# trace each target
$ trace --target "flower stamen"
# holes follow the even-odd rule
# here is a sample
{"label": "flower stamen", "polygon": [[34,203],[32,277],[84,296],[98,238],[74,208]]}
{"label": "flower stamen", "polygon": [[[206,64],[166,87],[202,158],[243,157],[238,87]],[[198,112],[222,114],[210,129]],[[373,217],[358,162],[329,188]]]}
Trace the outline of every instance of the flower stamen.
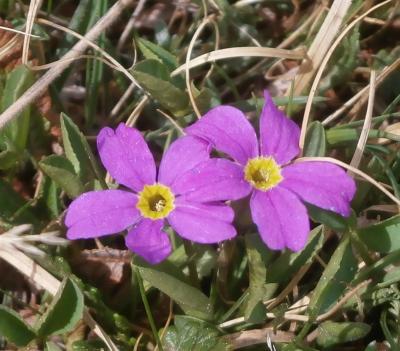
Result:
{"label": "flower stamen", "polygon": [[167,217],[170,212],[174,209],[174,202],[175,198],[170,188],[161,184],[157,183],[152,185],[145,185],[142,191],[138,194],[139,198],[136,206],[140,211],[142,216],[146,218],[153,219],[159,219]]}
{"label": "flower stamen", "polygon": [[257,189],[262,191],[266,191],[274,187],[280,183],[283,179],[281,172],[281,168],[272,157],[255,157],[257,158],[250,159],[247,163],[244,170],[245,178],[251,185]]}

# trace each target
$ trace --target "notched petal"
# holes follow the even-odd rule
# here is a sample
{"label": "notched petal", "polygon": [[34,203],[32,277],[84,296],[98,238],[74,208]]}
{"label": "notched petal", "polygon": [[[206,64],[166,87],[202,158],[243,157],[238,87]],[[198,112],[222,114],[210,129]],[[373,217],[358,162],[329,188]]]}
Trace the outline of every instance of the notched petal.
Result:
{"label": "notched petal", "polygon": [[156,177],[156,169],[153,157],[143,137],[139,131],[134,128],[129,127],[122,123],[114,130],[107,127],[101,130],[97,138],[97,147],[103,164],[110,174],[118,183],[138,192],[142,189],[145,184],[154,184]]}
{"label": "notched petal", "polygon": [[267,91],[264,92],[265,99],[265,103],[262,110],[260,118],[260,144],[261,154],[264,156],[271,156],[281,165],[282,165],[288,162],[298,155],[300,150],[298,145],[300,133],[300,128],[281,111],[276,107],[272,99]]}
{"label": "notched petal", "polygon": [[189,135],[194,135],[210,142],[214,148],[227,154],[244,166],[248,159],[258,156],[258,144],[256,134],[253,128],[243,113],[239,109],[229,106],[219,106],[212,109],[208,112],[198,121],[191,126],[185,129]]}

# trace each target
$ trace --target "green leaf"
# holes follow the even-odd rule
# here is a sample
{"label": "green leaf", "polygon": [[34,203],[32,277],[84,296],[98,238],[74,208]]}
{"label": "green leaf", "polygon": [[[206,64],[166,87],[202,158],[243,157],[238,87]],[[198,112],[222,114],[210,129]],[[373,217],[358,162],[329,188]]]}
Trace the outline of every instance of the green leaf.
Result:
{"label": "green leaf", "polygon": [[87,152],[90,148],[85,137],[81,132],[76,124],[66,114],[62,113],[61,116],[61,127],[63,143],[66,156],[73,166],[76,174],[78,174],[82,182],[89,180],[90,170],[90,157]]}
{"label": "green leaf", "polygon": [[[10,184],[1,179],[0,180],[0,220],[6,222],[10,222],[14,224],[31,223],[35,225],[38,223],[37,215],[36,217],[29,207],[27,207],[27,202],[17,193],[13,189]],[[22,207],[25,210],[21,211]],[[17,216],[14,215],[18,212]]]}
{"label": "green leaf", "polygon": [[134,259],[133,264],[137,267],[142,278],[148,282],[152,286],[158,289],[170,297],[188,314],[199,317],[199,318],[210,319],[212,315],[212,307],[210,303],[209,298],[198,289],[192,286],[188,283],[183,275],[179,272],[179,268],[175,266],[167,261],[155,266],[148,264],[137,256]]}
{"label": "green leaf", "polygon": [[165,351],[187,350],[196,351],[226,351],[231,350],[231,348],[227,341],[220,337],[220,332],[213,325],[197,319],[185,316],[179,316],[175,316],[174,326],[169,327],[163,339],[163,347]]}
{"label": "green leaf", "polygon": [[[0,112],[4,111],[16,101],[32,84],[34,80],[33,72],[23,65],[20,65],[7,75],[0,103]],[[3,137],[14,146],[16,150],[21,151],[25,149],[29,134],[30,116],[30,108],[28,107],[23,110],[19,115],[18,118],[13,119],[0,133],[0,141]]]}
{"label": "green leaf", "polygon": [[26,324],[16,312],[0,304],[0,335],[4,336],[8,340],[16,345],[16,346],[21,347],[25,346],[33,340],[36,336],[35,332],[33,331],[31,327]]}
{"label": "green leaf", "polygon": [[308,127],[305,140],[304,155],[310,157],[325,156],[326,150],[326,140],[325,131],[323,125],[318,121],[314,121]]}
{"label": "green leaf", "polygon": [[166,66],[171,71],[177,68],[178,64],[176,57],[169,52],[163,48],[147,40],[142,38],[138,38],[137,40],[139,48],[146,59],[154,59],[160,62]]}
{"label": "green leaf", "polygon": [[191,88],[193,93],[195,102],[201,114],[203,114],[207,112],[212,106],[211,105],[211,101],[213,97],[213,93],[211,89],[205,88],[204,87],[200,90],[198,90],[195,86],[193,82],[191,84]]}
{"label": "green leaf", "polygon": [[321,223],[336,231],[340,232],[344,232],[348,230],[349,226],[349,219],[345,218],[334,212],[322,209],[318,207],[314,206],[310,204],[306,204],[309,216],[313,219],[312,220],[318,223]]}
{"label": "green leaf", "polygon": [[361,241],[365,243],[370,250],[375,251],[382,253],[389,253],[394,251],[400,249],[400,215],[397,215],[381,222],[358,230],[359,237]]}
{"label": "green leaf", "polygon": [[47,209],[50,218],[55,218],[59,216],[61,212],[62,205],[60,199],[60,190],[56,183],[47,176],[45,176],[43,180],[42,185],[40,191],[40,200]]}
{"label": "green leaf", "polygon": [[[68,28],[72,30],[81,34],[84,34],[97,22],[101,15],[98,10],[98,5],[101,5],[102,1],[96,0],[80,0],[71,19],[70,19]],[[63,50],[59,52],[59,57],[61,57],[65,51],[73,46],[73,45],[78,39],[72,35],[67,34],[64,40],[60,46]]]}
{"label": "green leaf", "polygon": [[156,60],[145,60],[135,65],[132,73],[134,77],[145,90],[165,108],[172,112],[176,116],[182,116],[186,114],[188,110],[189,99],[186,93],[171,82],[169,75],[169,71],[163,64]]}
{"label": "green leaf", "polygon": [[[86,123],[89,127],[93,124],[96,114],[96,109],[97,107],[99,90],[103,82],[104,72],[104,64],[101,60],[95,59],[87,60],[86,69],[86,79],[85,86],[86,90],[85,105],[85,115]],[[89,22],[88,27],[92,27],[107,11],[108,7],[108,0],[98,0],[93,3],[90,14],[91,17]],[[101,33],[98,46],[103,49],[105,48],[105,33]],[[94,54],[97,58],[101,56],[96,50]]]}
{"label": "green leaf", "polygon": [[328,321],[324,322],[318,326],[318,331],[317,344],[324,348],[328,348],[337,345],[358,340],[363,338],[370,332],[371,328],[368,324],[356,322],[343,322],[339,323]]}
{"label": "green leaf", "polygon": [[293,275],[302,267],[306,264],[312,261],[314,257],[322,247],[324,240],[324,233],[323,226],[319,226],[310,231],[308,242],[306,246],[302,251],[295,253],[288,251],[286,251],[277,258],[273,263],[269,265],[269,268],[266,281],[269,283],[284,283],[290,280]]}
{"label": "green leaf", "polygon": [[266,308],[263,303],[263,299],[266,292],[265,286],[267,271],[266,266],[274,254],[264,246],[258,234],[250,234],[245,236],[246,247],[246,251],[248,259],[249,271],[249,282],[248,297],[245,304],[244,313],[246,321],[252,323],[260,323],[264,321],[266,317]]}
{"label": "green leaf", "polygon": [[8,148],[9,142],[5,150],[0,151],[0,170],[6,170],[12,168],[17,165],[18,162],[21,158],[21,153],[17,151],[12,148]]}
{"label": "green leaf", "polygon": [[61,285],[57,293],[54,297],[50,305],[45,312],[39,319],[36,326],[37,332],[40,336],[47,336],[66,333],[74,329],[77,323],[82,319],[84,307],[84,299],[82,293],[74,282],[68,278],[66,278]]}
{"label": "green leaf", "polygon": [[353,254],[349,237],[347,236],[342,240],[332,256],[319,281],[312,295],[309,306],[310,313],[315,316],[320,313],[326,312],[330,308],[336,303],[354,277],[357,271],[357,261]]}
{"label": "green leaf", "polygon": [[45,158],[40,161],[39,166],[43,172],[51,178],[58,185],[66,192],[69,197],[74,198],[81,194],[83,191],[83,186],[76,173],[72,164],[69,160],[62,156],[52,155]]}
{"label": "green leaf", "polygon": [[360,60],[359,56],[360,50],[360,44],[359,37],[360,39],[359,26],[357,26],[351,33],[344,38],[339,48],[335,52],[332,59],[332,66],[330,70],[322,80],[319,88],[322,92],[347,83],[351,78],[354,73],[354,69],[359,65]]}

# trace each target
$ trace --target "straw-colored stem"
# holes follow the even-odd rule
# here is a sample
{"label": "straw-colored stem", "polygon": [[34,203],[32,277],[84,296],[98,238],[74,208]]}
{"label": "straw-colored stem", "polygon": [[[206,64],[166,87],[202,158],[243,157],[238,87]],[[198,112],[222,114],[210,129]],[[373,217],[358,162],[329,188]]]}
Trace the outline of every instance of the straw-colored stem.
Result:
{"label": "straw-colored stem", "polygon": [[356,148],[355,152],[350,163],[350,166],[357,168],[359,167],[361,160],[368,138],[369,133],[371,125],[373,110],[375,95],[375,91],[376,71],[372,69],[370,79],[370,84],[368,105],[366,115],[364,122]]}
{"label": "straw-colored stem", "polygon": [[387,0],[375,6],[357,18],[348,25],[342,32],[331,46],[325,56],[319,68],[312,85],[306,105],[303,119],[300,137],[299,144],[301,150],[304,148],[305,136],[308,124],[310,118],[310,114],[313,100],[316,93],[319,82],[322,76],[324,70],[326,66],[334,51],[349,31],[353,28],[361,21],[372,12],[381,7],[389,3],[394,0]]}
{"label": "straw-colored stem", "polygon": [[134,0],[118,0],[110,9],[94,26],[85,36],[85,40],[80,40],[68,53],[63,56],[63,60],[49,70],[38,80],[18,99],[0,115],[0,130],[2,130],[8,123],[19,115],[28,105],[34,101],[44,93],[49,85],[70,65],[70,59],[80,56],[89,46],[88,42],[94,41],[109,27],[118,20],[119,20],[124,10],[129,6],[133,4]]}

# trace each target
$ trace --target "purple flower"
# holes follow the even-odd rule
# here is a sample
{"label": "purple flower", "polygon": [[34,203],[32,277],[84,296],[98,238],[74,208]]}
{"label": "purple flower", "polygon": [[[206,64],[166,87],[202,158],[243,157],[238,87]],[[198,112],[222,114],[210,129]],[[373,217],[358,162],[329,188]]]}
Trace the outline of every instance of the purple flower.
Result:
{"label": "purple flower", "polygon": [[[305,246],[310,228],[306,207],[303,201],[345,216],[350,216],[350,204],[356,189],[354,180],[339,167],[328,162],[301,162],[290,164],[288,163],[299,154],[298,144],[300,131],[298,126],[284,115],[273,103],[269,94],[265,91],[265,102],[260,119],[260,142],[258,143],[255,131],[242,112],[234,107],[220,106],[211,110],[193,125],[186,129],[188,134],[202,138],[212,144],[216,149],[225,153],[233,159],[230,168],[236,171],[226,171],[225,176],[231,180],[232,188],[244,188],[243,182],[247,184],[247,191],[240,191],[245,196],[251,193],[250,206],[253,220],[258,227],[261,237],[269,248],[277,250],[288,248],[294,251],[300,250]],[[239,198],[232,193],[231,200]]]}
{"label": "purple flower", "polygon": [[172,143],[162,159],[157,176],[156,167],[153,157],[140,132],[121,123],[115,131],[109,128],[101,129],[97,139],[97,144],[102,163],[116,181],[131,190],[114,190],[92,191],[83,194],[72,202],[68,209],[65,222],[68,228],[67,235],[68,239],[93,238],[119,232],[128,229],[128,233],[125,239],[127,247],[151,263],[159,263],[171,253],[171,246],[168,235],[162,230],[166,220],[179,235],[186,239],[201,243],[214,243],[229,239],[236,235],[236,231],[232,224],[234,214],[231,208],[219,201],[232,193],[230,188],[235,184],[234,196],[242,196],[243,186],[232,182],[225,177],[225,173],[234,173],[237,169],[229,161],[220,159],[211,159],[209,155],[209,144],[201,139],[189,136],[183,137]]}

